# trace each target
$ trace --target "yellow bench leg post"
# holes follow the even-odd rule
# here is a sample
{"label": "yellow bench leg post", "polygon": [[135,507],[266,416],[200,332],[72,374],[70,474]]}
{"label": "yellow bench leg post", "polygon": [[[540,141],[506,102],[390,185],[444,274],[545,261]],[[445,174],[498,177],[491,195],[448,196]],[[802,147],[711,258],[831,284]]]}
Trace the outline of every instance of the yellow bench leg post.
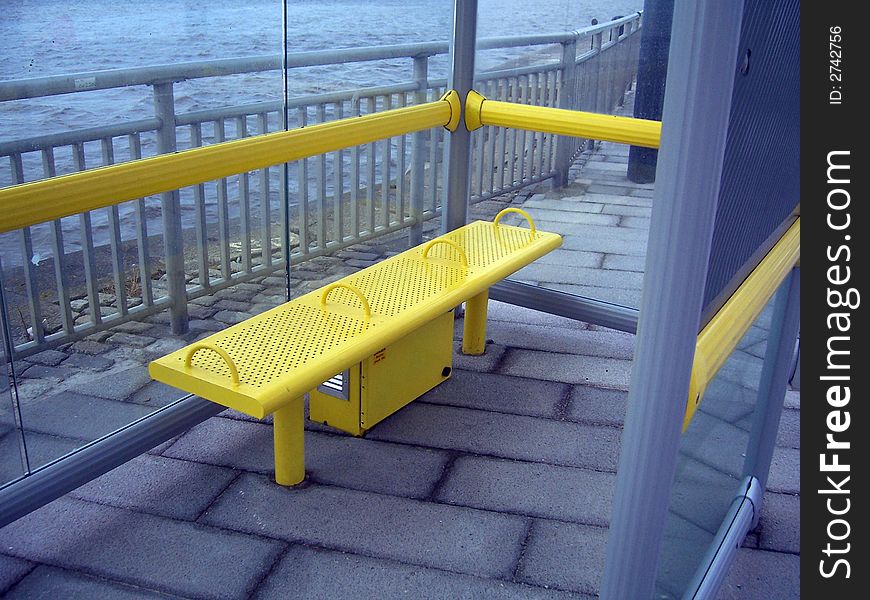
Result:
{"label": "yellow bench leg post", "polygon": [[304,457],[304,396],[295,399],[285,406],[273,413],[274,429],[275,481],[280,485],[291,486],[302,482],[305,476]]}
{"label": "yellow bench leg post", "polygon": [[484,354],[486,338],[486,328],[488,297],[488,290],[486,290],[466,301],[465,309],[463,339],[462,352],[468,355],[479,355]]}

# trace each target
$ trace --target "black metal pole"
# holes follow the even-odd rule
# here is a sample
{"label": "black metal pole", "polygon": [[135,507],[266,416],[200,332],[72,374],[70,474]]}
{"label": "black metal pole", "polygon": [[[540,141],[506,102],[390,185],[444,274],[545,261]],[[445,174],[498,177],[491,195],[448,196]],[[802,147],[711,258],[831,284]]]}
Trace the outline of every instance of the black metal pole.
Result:
{"label": "black metal pole", "polygon": [[[661,120],[664,97],[673,12],[674,0],[645,0],[642,25],[636,95],[634,109],[634,117],[646,119]],[[634,146],[630,149],[627,175],[630,180],[637,183],[649,183],[655,181],[658,150]]]}

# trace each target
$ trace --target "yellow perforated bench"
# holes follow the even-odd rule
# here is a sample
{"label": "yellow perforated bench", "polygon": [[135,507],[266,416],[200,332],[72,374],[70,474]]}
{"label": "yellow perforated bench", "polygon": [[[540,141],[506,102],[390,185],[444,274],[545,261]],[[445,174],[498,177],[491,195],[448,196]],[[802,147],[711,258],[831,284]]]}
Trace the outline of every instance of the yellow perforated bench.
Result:
{"label": "yellow perforated bench", "polygon": [[[256,316],[152,362],[148,368],[152,378],[257,418],[274,414],[275,475],[277,483],[291,486],[304,480],[304,396],[329,379],[425,327],[466,300],[463,352],[482,355],[484,348],[488,287],[562,244],[560,235],[536,230],[531,218],[520,209],[510,208],[499,213],[493,222],[476,221]],[[529,228],[504,225],[499,222],[506,212],[519,212],[529,221]],[[452,333],[447,342],[452,351]],[[404,375],[413,379],[413,369]]]}

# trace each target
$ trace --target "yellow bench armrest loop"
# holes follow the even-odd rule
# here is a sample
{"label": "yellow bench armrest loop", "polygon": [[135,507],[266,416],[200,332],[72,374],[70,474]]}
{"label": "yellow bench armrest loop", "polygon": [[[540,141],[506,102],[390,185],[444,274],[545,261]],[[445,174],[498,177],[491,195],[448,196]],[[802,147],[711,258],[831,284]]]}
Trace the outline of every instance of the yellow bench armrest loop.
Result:
{"label": "yellow bench armrest loop", "polygon": [[234,386],[238,386],[240,382],[238,371],[233,361],[227,352],[221,348],[207,343],[202,342],[190,346],[184,358],[184,364],[185,368],[191,368],[193,356],[201,350],[210,350],[218,354],[225,362],[230,372],[232,382]]}
{"label": "yellow bench armrest loop", "polygon": [[328,295],[334,290],[338,288],[343,288],[348,290],[355,294],[359,299],[362,305],[366,320],[371,319],[371,309],[369,304],[363,293],[357,288],[351,284],[339,282],[335,282],[325,287],[320,298],[320,307],[325,309]]}
{"label": "yellow bench armrest loop", "polygon": [[451,240],[442,238],[436,238],[425,244],[422,250],[422,259],[426,259],[431,248],[438,244],[445,244],[450,246],[456,250],[460,257],[463,268],[468,269],[468,261],[466,253],[459,244]]}
{"label": "yellow bench armrest loop", "polygon": [[533,220],[527,212],[521,209],[514,207],[508,207],[499,212],[495,217],[493,221],[493,226],[498,227],[500,221],[507,213],[516,213],[524,217],[529,224],[530,233],[532,238],[534,238],[536,232],[536,228]]}

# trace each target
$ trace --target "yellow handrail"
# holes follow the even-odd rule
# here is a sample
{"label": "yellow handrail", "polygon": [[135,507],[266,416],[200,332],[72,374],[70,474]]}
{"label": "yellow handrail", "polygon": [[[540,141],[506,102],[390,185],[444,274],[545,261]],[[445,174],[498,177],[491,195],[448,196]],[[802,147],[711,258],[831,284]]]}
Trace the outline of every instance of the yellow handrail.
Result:
{"label": "yellow handrail", "polygon": [[240,379],[237,368],[232,359],[226,351],[215,345],[203,342],[200,342],[189,347],[186,352],[184,358],[184,365],[186,369],[192,368],[192,360],[194,355],[201,350],[210,350],[218,354],[224,361],[230,372],[231,380],[234,386],[240,386]]}
{"label": "yellow handrail", "polygon": [[658,148],[661,134],[661,122],[656,121],[554,108],[524,105],[490,100],[473,90],[466,96],[465,107],[465,122],[468,129],[473,130],[485,125],[498,126],[615,142],[653,148]]}
{"label": "yellow handrail", "polygon": [[427,260],[428,254],[432,247],[438,244],[445,244],[451,247],[459,254],[462,267],[466,269],[468,268],[468,261],[466,253],[459,244],[451,240],[443,238],[435,238],[424,245],[422,249],[422,258]]}
{"label": "yellow handrail", "polygon": [[72,215],[171,190],[353,146],[440,126],[455,129],[460,117],[460,103],[457,93],[451,90],[437,101],[357,117],[353,117],[305,127],[226,142],[12,186],[0,190],[0,233]]}
{"label": "yellow handrail", "polygon": [[708,385],[735,349],[737,345],[791,270],[800,259],[800,216],[786,232],[698,335],[683,426],[684,432],[694,415]]}

